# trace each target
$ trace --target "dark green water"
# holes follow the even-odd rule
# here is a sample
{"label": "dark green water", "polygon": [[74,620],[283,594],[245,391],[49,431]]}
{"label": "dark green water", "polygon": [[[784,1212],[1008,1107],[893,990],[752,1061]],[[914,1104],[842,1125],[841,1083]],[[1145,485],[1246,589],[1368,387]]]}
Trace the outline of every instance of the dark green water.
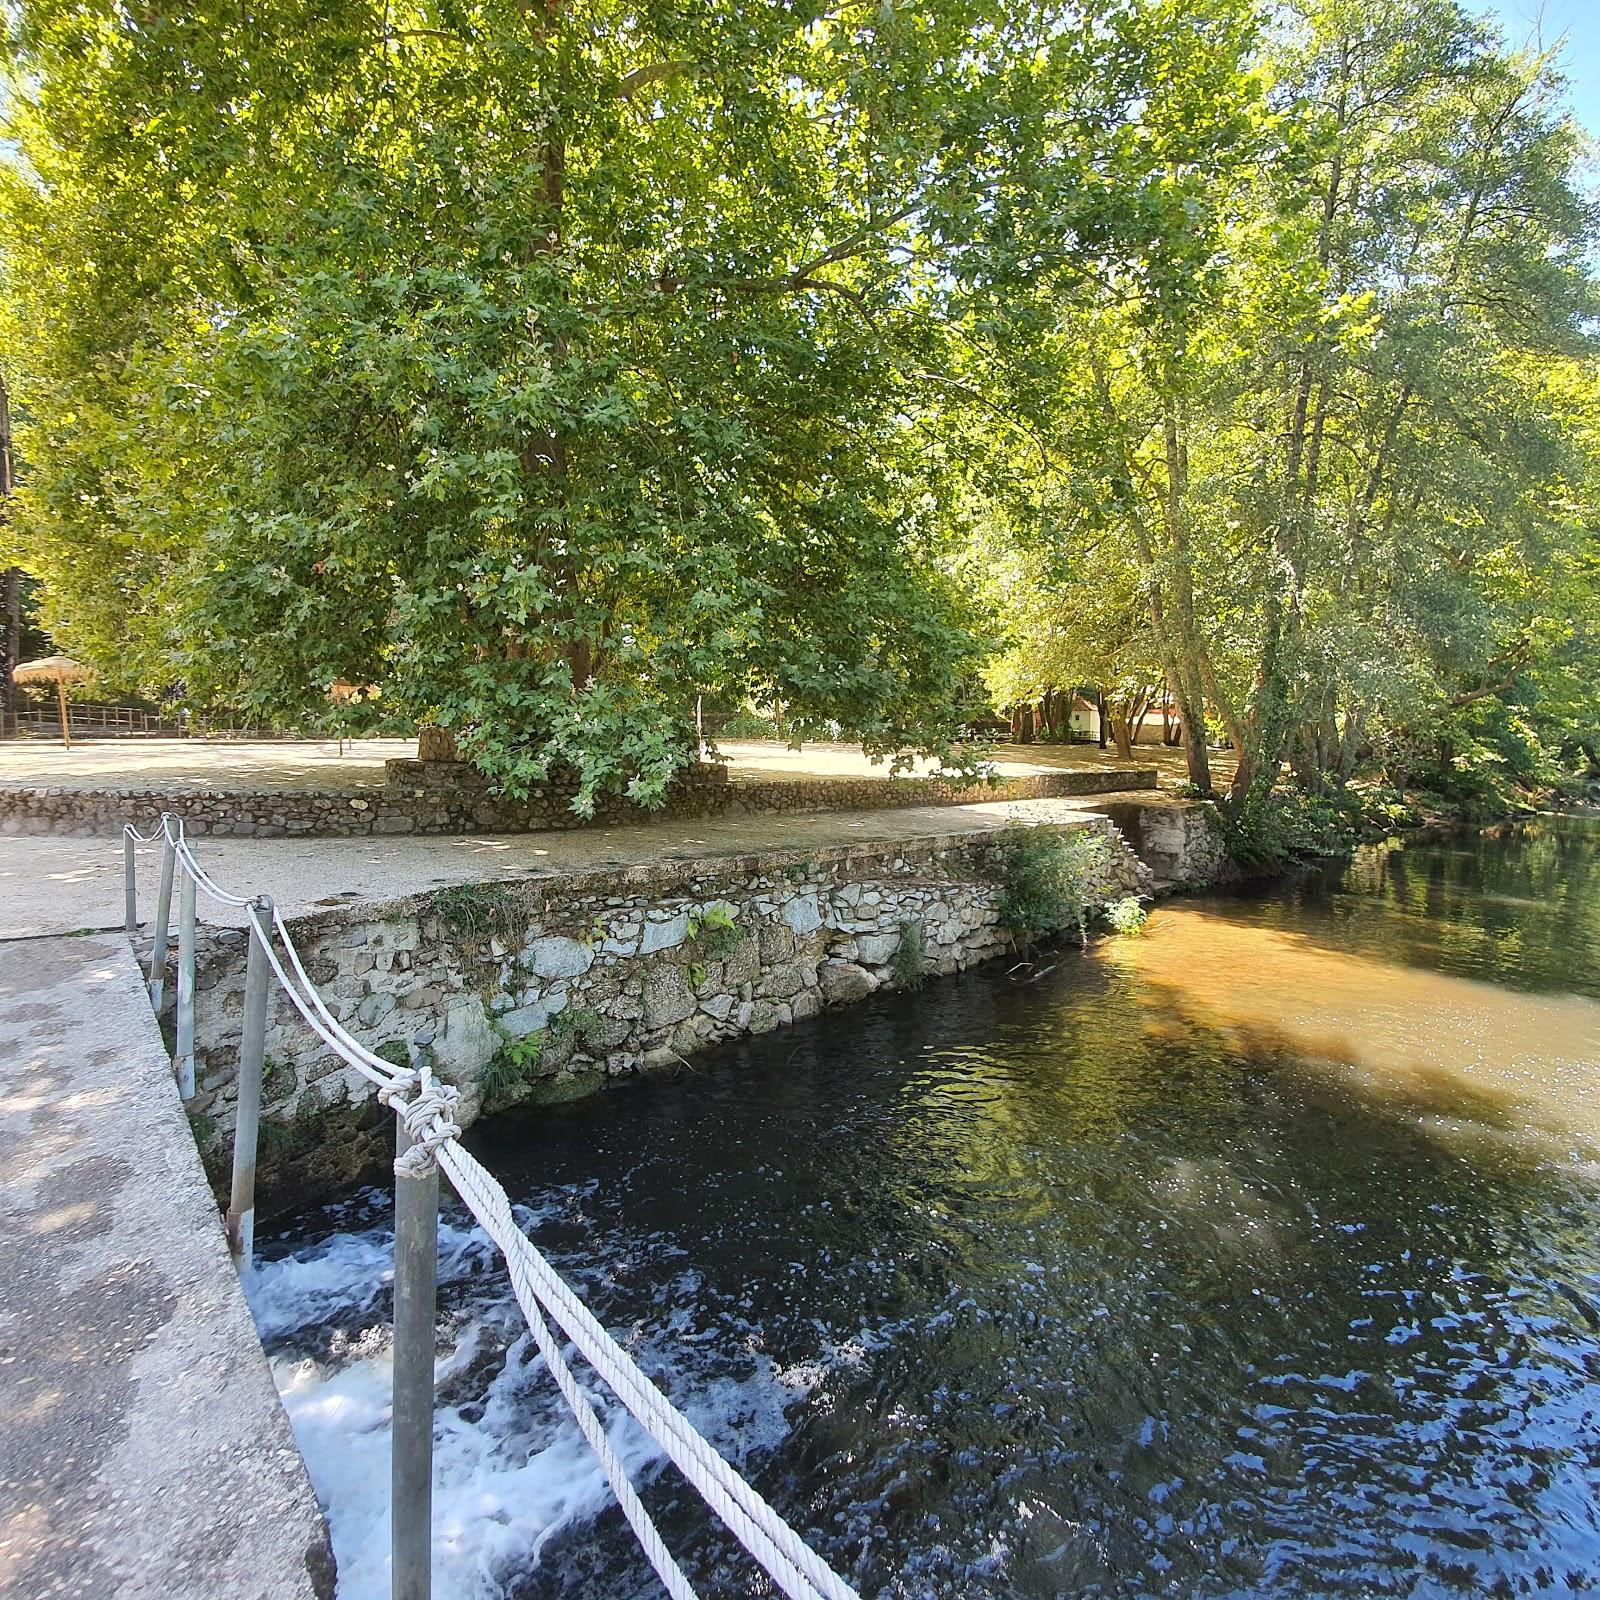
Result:
{"label": "dark green water", "polygon": [[[472,1142],[520,1200],[535,1239],[772,1500],[867,1597],[1600,1595],[1600,1107],[1600,823],[1568,818],[1470,842],[1414,846],[1253,898],[1182,903],[1159,912],[1145,937],[1071,954],[1032,984],[991,968],[702,1057],[694,1076],[484,1128]],[[464,1229],[448,1232],[444,1267],[441,1600],[453,1594],[629,1598],[657,1593],[618,1515],[597,1496],[533,1518],[516,1500],[575,1468],[544,1376],[518,1344],[498,1269]],[[380,1197],[301,1222],[264,1273],[267,1329],[307,1452],[332,1507],[347,1595],[359,1594],[360,1508],[342,1483],[382,1431],[381,1405],[331,1406],[381,1381],[385,1213]],[[764,1593],[673,1473],[638,1451],[649,1501],[704,1597]],[[307,1287],[365,1259],[366,1298]]]}

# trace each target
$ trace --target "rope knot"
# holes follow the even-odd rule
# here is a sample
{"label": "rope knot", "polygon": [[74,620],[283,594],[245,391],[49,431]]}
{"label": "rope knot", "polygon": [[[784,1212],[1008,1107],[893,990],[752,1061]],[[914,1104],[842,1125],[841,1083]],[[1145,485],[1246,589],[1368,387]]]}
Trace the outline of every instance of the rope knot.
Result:
{"label": "rope knot", "polygon": [[420,1084],[420,1073],[415,1067],[395,1068],[393,1080],[378,1087],[377,1098],[383,1106],[392,1106],[397,1099],[403,1106]]}
{"label": "rope knot", "polygon": [[396,1173],[417,1177],[425,1176],[434,1164],[436,1149],[460,1135],[461,1129],[454,1118],[460,1095],[456,1088],[430,1080],[403,1108],[402,1119],[413,1144],[395,1162]]}

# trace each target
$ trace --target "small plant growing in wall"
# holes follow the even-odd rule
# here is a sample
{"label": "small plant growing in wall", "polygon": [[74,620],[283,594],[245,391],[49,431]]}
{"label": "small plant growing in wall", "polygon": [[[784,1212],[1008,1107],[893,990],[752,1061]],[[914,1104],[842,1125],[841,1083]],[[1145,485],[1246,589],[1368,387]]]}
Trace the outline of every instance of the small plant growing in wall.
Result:
{"label": "small plant growing in wall", "polygon": [[[492,943],[497,940],[506,947],[515,943],[524,920],[522,910],[512,889],[502,884],[460,884],[437,892],[433,904],[442,938],[457,947],[464,964],[484,964],[492,961]],[[479,984],[485,998],[505,983],[496,967]]]}
{"label": "small plant growing in wall", "polygon": [[737,945],[739,936],[733,907],[720,902],[698,911],[691,911],[688,920],[688,940],[694,945],[697,955],[707,961],[719,960],[732,953]]}
{"label": "small plant growing in wall", "polygon": [[1138,935],[1144,930],[1149,914],[1136,896],[1126,896],[1108,904],[1103,913],[1106,922],[1115,933],[1125,936]]}
{"label": "small plant growing in wall", "polygon": [[265,1158],[281,1154],[295,1143],[295,1128],[289,1123],[277,1117],[262,1116],[258,1124],[257,1141],[257,1150],[260,1157]]}
{"label": "small plant growing in wall", "polygon": [[400,1069],[408,1069],[411,1064],[411,1056],[409,1047],[403,1039],[389,1039],[375,1046],[373,1052],[382,1059]]}
{"label": "small plant growing in wall", "polygon": [[600,1031],[604,1020],[597,1011],[589,1007],[568,1007],[552,1018],[548,1026],[548,1034],[552,1044],[571,1040],[584,1047],[589,1046]]}
{"label": "small plant growing in wall", "polygon": [[1102,835],[1080,830],[1065,834],[1049,828],[1017,828],[1003,834],[998,848],[1002,893],[999,911],[1002,923],[1023,940],[1070,932],[1082,938],[1086,926],[1089,885],[1106,860],[1107,844]]}
{"label": "small plant growing in wall", "polygon": [[496,937],[504,939],[514,932],[517,919],[516,905],[510,890],[504,884],[459,884],[440,891],[434,896],[434,908],[439,920],[441,933],[450,940],[463,944],[480,944]]}
{"label": "small plant growing in wall", "polygon": [[543,1056],[546,1031],[539,1030],[520,1037],[502,1034],[501,1046],[480,1071],[480,1084],[486,1100],[503,1096],[527,1081],[536,1070]]}
{"label": "small plant growing in wall", "polygon": [[925,934],[921,921],[907,920],[899,924],[899,941],[894,953],[892,966],[894,983],[898,988],[912,990],[920,988],[928,977]]}

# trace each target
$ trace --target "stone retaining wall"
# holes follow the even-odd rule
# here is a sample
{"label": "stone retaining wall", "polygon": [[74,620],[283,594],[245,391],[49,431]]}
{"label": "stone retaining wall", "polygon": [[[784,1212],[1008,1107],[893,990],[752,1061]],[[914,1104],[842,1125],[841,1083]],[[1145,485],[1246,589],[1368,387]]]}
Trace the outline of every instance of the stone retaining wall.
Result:
{"label": "stone retaining wall", "polygon": [[386,783],[338,789],[104,788],[0,786],[0,835],[118,836],[127,822],[147,830],[165,809],[182,816],[191,834],[242,837],[346,837],[417,834],[512,833],[677,819],[887,808],[1064,797],[1156,788],[1156,769],[1092,769],[1050,772],[973,784],[925,778],[798,778],[767,781],[729,777],[723,767],[703,767],[679,782],[663,810],[647,811],[619,797],[602,798],[592,819],[571,811],[572,789],[558,786],[537,790],[523,803],[492,795],[480,782],[440,780],[434,763],[395,761]]}
{"label": "stone retaining wall", "polygon": [[[992,831],[877,845],[840,846],[810,856],[791,851],[448,889],[384,906],[331,911],[290,924],[310,975],[342,1023],[372,1048],[409,1061],[425,1051],[437,1071],[462,1091],[462,1122],[524,1100],[568,1100],[630,1075],[678,1071],[685,1058],[709,1043],[782,1027],[885,987],[954,972],[1013,947],[999,919],[1001,838]],[[298,1204],[334,1190],[392,1154],[392,1118],[370,1100],[370,1085],[323,1049],[275,990],[267,1042],[263,1205]],[[197,1096],[190,1106],[203,1147],[218,1165],[231,1143],[244,970],[244,934],[202,929],[197,976]],[[1092,905],[1150,889],[1151,877],[1107,819],[1091,815],[1072,827],[1105,840],[1088,887]]]}
{"label": "stone retaining wall", "polygon": [[1162,890],[1205,886],[1225,881],[1233,875],[1224,838],[1212,802],[1180,799],[1172,796],[1148,796],[1137,799],[1112,798],[1101,802],[1093,808],[1110,817],[1136,854],[1151,868]]}

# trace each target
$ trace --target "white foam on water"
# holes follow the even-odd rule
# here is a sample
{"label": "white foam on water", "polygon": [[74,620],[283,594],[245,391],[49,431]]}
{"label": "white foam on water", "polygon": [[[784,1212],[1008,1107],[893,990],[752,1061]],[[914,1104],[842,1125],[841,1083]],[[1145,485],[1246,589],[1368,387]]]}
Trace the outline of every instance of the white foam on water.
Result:
{"label": "white foam on water", "polygon": [[[559,1397],[524,1325],[499,1258],[482,1232],[440,1220],[441,1354],[437,1366],[433,1527],[436,1600],[493,1600],[534,1566],[555,1534],[596,1517],[614,1502],[599,1467]],[[390,1589],[390,1421],[392,1354],[386,1288],[392,1277],[392,1234],[378,1228],[329,1236],[287,1258],[258,1265],[248,1289],[293,1431],[328,1519],[338,1572],[338,1600],[388,1600]],[[778,1372],[770,1361],[743,1353],[737,1377],[712,1345],[684,1346],[669,1335],[659,1348],[635,1331],[619,1336],[645,1369],[664,1378],[691,1419],[732,1462],[777,1444],[789,1430],[785,1410],[812,1388],[816,1373]],[[665,1464],[658,1448],[569,1349],[574,1366],[631,1478],[640,1484]]]}

